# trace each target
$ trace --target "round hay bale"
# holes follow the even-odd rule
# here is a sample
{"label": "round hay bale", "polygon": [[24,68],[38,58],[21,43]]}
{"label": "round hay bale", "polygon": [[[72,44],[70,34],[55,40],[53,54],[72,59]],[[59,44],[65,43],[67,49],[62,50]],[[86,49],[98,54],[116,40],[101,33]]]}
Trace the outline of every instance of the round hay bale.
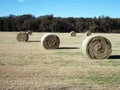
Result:
{"label": "round hay bale", "polygon": [[32,35],[32,31],[28,31],[25,33],[28,33],[28,35]]}
{"label": "round hay bale", "polygon": [[107,38],[100,36],[90,36],[88,37],[83,41],[82,46],[82,50],[83,54],[84,54],[92,59],[104,59],[109,57],[112,51],[112,47],[111,43]]}
{"label": "round hay bale", "polygon": [[75,37],[76,36],[76,32],[75,31],[71,31],[70,34],[71,37]]}
{"label": "round hay bale", "polygon": [[89,31],[88,30],[85,34],[85,36],[89,36],[93,34]]}
{"label": "round hay bale", "polygon": [[54,34],[45,34],[41,39],[41,43],[42,47],[44,47],[46,49],[55,49],[59,48],[60,42],[60,40],[58,36]]}
{"label": "round hay bale", "polygon": [[29,35],[27,33],[23,32],[19,32],[17,35],[16,40],[17,38],[17,41],[23,42],[27,42],[29,38]]}

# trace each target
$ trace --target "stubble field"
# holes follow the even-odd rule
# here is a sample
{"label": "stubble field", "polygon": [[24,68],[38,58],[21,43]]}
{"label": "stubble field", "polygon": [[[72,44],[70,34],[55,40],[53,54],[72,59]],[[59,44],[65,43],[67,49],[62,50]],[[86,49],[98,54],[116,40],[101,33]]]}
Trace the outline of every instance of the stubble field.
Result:
{"label": "stubble field", "polygon": [[58,49],[50,50],[46,50],[41,46],[40,41],[41,37],[46,33],[33,33],[30,37],[28,42],[19,42],[16,40],[16,36],[18,32],[0,32],[0,90],[120,90],[120,34],[104,34],[100,33],[95,35],[101,35],[106,37],[111,41],[112,45],[112,53],[109,59],[99,60],[93,60],[86,57],[82,54],[81,45],[86,36],[82,33],[77,33],[77,37],[70,37],[70,33],[57,33],[55,34],[59,36],[61,42],[60,44],[60,48]]}

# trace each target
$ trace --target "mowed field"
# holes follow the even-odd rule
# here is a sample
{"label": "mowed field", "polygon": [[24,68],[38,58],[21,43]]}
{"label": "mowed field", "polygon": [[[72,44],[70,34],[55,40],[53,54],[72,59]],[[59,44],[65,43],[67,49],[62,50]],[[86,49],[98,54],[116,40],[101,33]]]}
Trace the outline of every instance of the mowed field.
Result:
{"label": "mowed field", "polygon": [[81,49],[82,42],[85,38],[86,37],[84,33],[77,33],[77,37],[71,37],[69,33],[54,33],[59,36],[61,42],[60,44],[60,48],[58,49],[50,50],[46,50],[41,46],[40,41],[41,37],[46,33],[33,33],[30,37],[28,42],[18,42],[16,39],[18,32],[0,32],[0,90],[120,90],[120,34],[105,34],[99,33],[94,35],[101,35],[106,37],[111,41],[112,45],[112,50],[113,50],[111,55],[110,58],[102,60],[96,60],[90,59],[84,56]]}

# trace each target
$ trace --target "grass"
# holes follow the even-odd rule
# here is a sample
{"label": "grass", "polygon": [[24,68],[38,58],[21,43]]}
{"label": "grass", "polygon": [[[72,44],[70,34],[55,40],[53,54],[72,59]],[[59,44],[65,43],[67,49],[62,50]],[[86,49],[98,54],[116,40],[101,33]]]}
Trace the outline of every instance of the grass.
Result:
{"label": "grass", "polygon": [[60,47],[59,49],[51,50],[45,50],[40,44],[40,40],[44,33],[32,33],[34,34],[30,36],[29,42],[18,42],[16,39],[17,32],[0,32],[0,90],[119,90],[120,88],[120,47],[119,49],[120,43],[118,42],[118,38],[120,38],[120,34],[100,34],[100,33],[97,35],[102,35],[108,38],[109,38],[112,43],[112,46],[113,50],[112,55],[109,59],[99,60],[93,60],[86,57],[82,54],[81,47],[82,41],[83,41],[85,37],[83,33],[77,33],[77,37],[71,37],[69,33],[56,33],[60,38],[61,42]]}
{"label": "grass", "polygon": [[119,67],[120,65],[120,61],[116,60],[107,60],[105,61],[96,61],[97,64],[101,66],[112,66]]}
{"label": "grass", "polygon": [[[120,84],[120,77],[79,77],[78,75],[77,77],[69,77],[69,80],[73,81],[72,83],[74,84],[82,85],[83,84],[85,85],[87,83],[90,84],[91,83],[91,84],[98,84],[98,85],[108,85],[108,86],[115,86],[115,85],[119,85]],[[74,80],[73,80],[74,79]],[[92,83],[91,82],[92,82]]]}
{"label": "grass", "polygon": [[54,54],[62,56],[64,56],[62,55],[72,57],[80,55],[82,55],[82,53],[80,52],[57,52]]}
{"label": "grass", "polygon": [[[27,65],[33,62],[33,60],[35,57],[34,56],[36,55],[28,54],[15,54],[17,55],[9,54],[10,55],[3,53],[1,53],[0,56],[0,64],[3,65],[13,65],[17,66],[21,65],[19,66],[26,65]],[[6,56],[7,56],[7,57],[6,58]]]}

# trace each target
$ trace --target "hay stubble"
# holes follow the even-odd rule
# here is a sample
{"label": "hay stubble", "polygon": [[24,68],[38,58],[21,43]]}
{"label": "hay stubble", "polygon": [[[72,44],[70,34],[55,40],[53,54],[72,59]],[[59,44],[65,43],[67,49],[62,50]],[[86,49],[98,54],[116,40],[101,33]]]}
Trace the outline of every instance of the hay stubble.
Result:
{"label": "hay stubble", "polygon": [[[78,37],[73,38],[69,36],[69,33],[56,33],[59,37],[60,38],[62,43],[59,45],[64,49],[47,50],[43,49],[39,42],[37,42],[21,43],[17,42],[15,38],[17,33],[15,32],[0,32],[0,90],[81,90],[119,90],[120,88],[120,59],[110,59],[100,60],[102,59],[96,60],[91,60],[83,56],[81,49],[82,40],[84,40],[85,36],[86,35],[78,33]],[[112,43],[113,49],[112,55],[119,55],[120,51],[120,43],[118,42],[118,38],[120,38],[120,34],[101,34],[104,36],[110,39]],[[38,40],[45,34],[43,33],[36,33],[30,37],[30,40]],[[63,47],[79,47],[79,49],[69,48],[65,48]]]}

